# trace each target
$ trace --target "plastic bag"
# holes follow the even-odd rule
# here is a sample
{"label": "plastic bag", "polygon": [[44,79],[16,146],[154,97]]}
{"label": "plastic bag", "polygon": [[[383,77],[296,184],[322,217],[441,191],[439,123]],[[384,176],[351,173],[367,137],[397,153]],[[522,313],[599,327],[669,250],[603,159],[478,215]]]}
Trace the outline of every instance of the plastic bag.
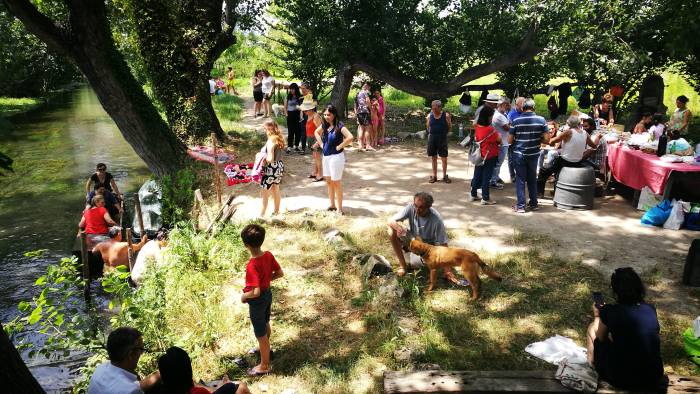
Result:
{"label": "plastic bag", "polygon": [[691,145],[683,138],[679,138],[679,139],[668,142],[668,153],[675,154],[680,156],[691,155],[694,153]]}
{"label": "plastic bag", "polygon": [[671,214],[672,206],[671,201],[667,200],[663,200],[660,204],[650,209],[642,216],[641,221],[642,224],[656,226],[662,226]]}
{"label": "plastic bag", "polygon": [[693,327],[689,327],[683,334],[684,346],[686,352],[690,358],[692,362],[700,366],[700,338],[695,338]]}
{"label": "plastic bag", "polygon": [[666,229],[679,230],[684,222],[685,217],[683,210],[683,202],[679,200],[680,201],[673,200],[672,204],[672,208],[668,218],[664,223],[662,227]]}
{"label": "plastic bag", "polygon": [[656,196],[648,186],[646,186],[641,190],[638,204],[636,209],[643,211],[647,211],[652,208],[659,204],[662,199],[661,196]]}

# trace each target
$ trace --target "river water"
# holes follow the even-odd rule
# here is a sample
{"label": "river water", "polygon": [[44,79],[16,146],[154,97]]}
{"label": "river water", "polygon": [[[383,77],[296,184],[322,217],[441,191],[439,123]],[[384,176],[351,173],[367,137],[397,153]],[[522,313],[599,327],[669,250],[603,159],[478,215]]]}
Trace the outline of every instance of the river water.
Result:
{"label": "river water", "polygon": [[[13,171],[0,179],[0,321],[7,322],[17,315],[17,302],[28,299],[34,294],[32,286],[36,279],[45,273],[47,265],[58,261],[61,257],[69,256],[80,218],[84,199],[84,186],[87,179],[94,171],[96,162],[105,162],[122,192],[136,191],[150,176],[150,171],[125,140],[110,117],[106,114],[93,91],[86,87],[55,97],[49,105],[11,119],[9,124],[0,119],[0,149],[14,160]],[[36,258],[25,257],[24,252],[47,249],[43,256]]]}

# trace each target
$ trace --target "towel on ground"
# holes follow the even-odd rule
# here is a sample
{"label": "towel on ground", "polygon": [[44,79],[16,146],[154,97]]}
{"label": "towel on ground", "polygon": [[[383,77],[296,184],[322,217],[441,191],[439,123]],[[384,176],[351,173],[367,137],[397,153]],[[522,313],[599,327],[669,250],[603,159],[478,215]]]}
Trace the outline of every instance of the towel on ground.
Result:
{"label": "towel on ground", "polygon": [[587,362],[587,354],[586,349],[575,344],[572,339],[560,335],[556,335],[543,341],[530,344],[525,348],[525,351],[536,357],[553,364],[558,365],[563,359],[568,359],[569,363],[582,364]]}

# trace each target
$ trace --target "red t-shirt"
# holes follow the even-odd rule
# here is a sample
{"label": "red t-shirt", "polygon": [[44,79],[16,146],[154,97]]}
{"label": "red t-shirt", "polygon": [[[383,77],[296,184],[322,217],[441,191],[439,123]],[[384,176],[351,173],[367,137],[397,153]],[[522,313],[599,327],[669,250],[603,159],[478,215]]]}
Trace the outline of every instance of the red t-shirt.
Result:
{"label": "red t-shirt", "polygon": [[273,272],[281,270],[281,267],[270,252],[266,251],[261,257],[252,257],[249,261],[246,267],[246,271],[245,286],[242,292],[250,292],[254,287],[259,287],[261,292],[267,290],[270,286],[271,278]]}
{"label": "red t-shirt", "polygon": [[85,211],[83,215],[85,219],[85,234],[106,234],[110,231],[107,223],[104,218],[104,215],[108,212],[106,208],[102,207],[94,207]]}
{"label": "red t-shirt", "polygon": [[495,130],[492,125],[487,126],[477,125],[475,127],[475,140],[480,141],[486,137],[489,136],[487,139],[481,142],[481,153],[485,160],[490,159],[494,157],[498,157],[499,153],[499,146],[497,141],[499,134],[498,132],[494,132]]}
{"label": "red t-shirt", "polygon": [[211,391],[203,387],[195,386],[193,386],[190,390],[188,394],[211,394]]}

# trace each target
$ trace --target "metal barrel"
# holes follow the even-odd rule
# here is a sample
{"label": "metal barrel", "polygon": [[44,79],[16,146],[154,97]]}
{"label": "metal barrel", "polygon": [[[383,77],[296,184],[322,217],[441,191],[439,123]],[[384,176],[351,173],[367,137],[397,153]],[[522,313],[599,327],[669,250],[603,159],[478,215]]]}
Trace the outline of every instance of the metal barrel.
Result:
{"label": "metal barrel", "polygon": [[593,209],[595,188],[595,173],[593,168],[588,166],[581,167],[563,167],[559,174],[553,201],[555,206],[562,209],[588,210]]}

